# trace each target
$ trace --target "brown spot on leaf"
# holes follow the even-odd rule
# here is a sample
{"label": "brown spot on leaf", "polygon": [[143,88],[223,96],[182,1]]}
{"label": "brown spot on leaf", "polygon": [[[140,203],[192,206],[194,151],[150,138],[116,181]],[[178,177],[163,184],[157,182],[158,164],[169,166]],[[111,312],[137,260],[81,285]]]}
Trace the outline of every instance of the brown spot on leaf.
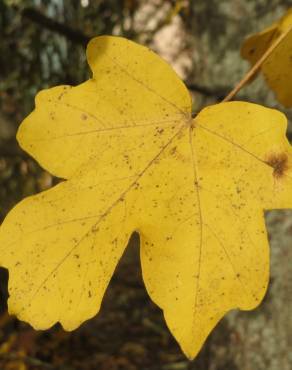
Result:
{"label": "brown spot on leaf", "polygon": [[288,168],[288,157],[286,153],[273,153],[269,155],[267,161],[266,159],[266,163],[274,169],[273,171],[273,175],[275,178],[279,178],[282,177],[287,170]]}
{"label": "brown spot on leaf", "polygon": [[256,49],[257,48],[251,48],[248,53],[250,54],[248,55],[253,55],[255,53]]}

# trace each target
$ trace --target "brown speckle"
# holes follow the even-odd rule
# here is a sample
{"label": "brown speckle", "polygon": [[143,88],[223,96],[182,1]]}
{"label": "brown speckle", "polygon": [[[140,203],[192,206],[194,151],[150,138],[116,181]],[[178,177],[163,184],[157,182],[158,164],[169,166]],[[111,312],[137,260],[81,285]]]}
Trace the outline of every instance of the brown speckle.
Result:
{"label": "brown speckle", "polygon": [[248,53],[249,55],[253,55],[255,53],[256,49],[257,48],[251,48]]}
{"label": "brown speckle", "polygon": [[176,153],[177,147],[173,147],[170,151],[170,154],[173,155]]}

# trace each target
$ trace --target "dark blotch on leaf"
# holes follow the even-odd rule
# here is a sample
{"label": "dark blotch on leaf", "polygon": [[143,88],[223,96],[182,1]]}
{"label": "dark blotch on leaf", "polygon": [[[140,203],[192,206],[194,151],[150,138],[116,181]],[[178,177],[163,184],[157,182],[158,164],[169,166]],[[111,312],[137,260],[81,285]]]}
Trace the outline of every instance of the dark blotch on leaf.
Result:
{"label": "dark blotch on leaf", "polygon": [[286,153],[277,153],[279,154],[274,153],[272,155],[271,153],[266,161],[266,163],[274,169],[273,174],[274,178],[278,178],[282,177],[288,168],[288,157]]}
{"label": "dark blotch on leaf", "polygon": [[253,55],[255,53],[256,49],[257,48],[253,48],[249,50],[249,55]]}

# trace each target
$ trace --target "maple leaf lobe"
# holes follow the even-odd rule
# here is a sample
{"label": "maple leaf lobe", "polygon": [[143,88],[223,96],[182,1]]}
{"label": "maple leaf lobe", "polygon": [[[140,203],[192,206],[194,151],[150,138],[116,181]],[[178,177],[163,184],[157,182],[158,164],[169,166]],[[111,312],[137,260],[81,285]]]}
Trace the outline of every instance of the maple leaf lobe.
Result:
{"label": "maple leaf lobe", "polygon": [[[269,86],[274,92],[278,101],[286,107],[292,107],[291,90],[291,77],[292,59],[290,54],[292,38],[292,7],[280,19],[264,30],[258,33],[252,35],[247,38],[242,45],[241,50],[241,56],[253,65],[260,60],[267,50],[275,44],[276,44],[277,40],[284,36],[281,41],[267,57],[267,58],[262,64],[260,68]],[[256,77],[257,73],[250,81],[250,82]]]}

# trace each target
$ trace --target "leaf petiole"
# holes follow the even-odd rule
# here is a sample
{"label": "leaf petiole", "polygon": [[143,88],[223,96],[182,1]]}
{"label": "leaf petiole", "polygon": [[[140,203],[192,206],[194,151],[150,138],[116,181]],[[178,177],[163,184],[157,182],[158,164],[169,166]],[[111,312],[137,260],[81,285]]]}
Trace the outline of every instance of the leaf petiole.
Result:
{"label": "leaf petiole", "polygon": [[271,54],[286,37],[290,32],[292,30],[292,26],[291,26],[283,33],[277,38],[275,42],[271,45],[257,62],[252,67],[244,76],[241,80],[233,89],[222,101],[223,102],[227,102],[232,100],[235,96],[249,81],[258,71],[262,65]]}

